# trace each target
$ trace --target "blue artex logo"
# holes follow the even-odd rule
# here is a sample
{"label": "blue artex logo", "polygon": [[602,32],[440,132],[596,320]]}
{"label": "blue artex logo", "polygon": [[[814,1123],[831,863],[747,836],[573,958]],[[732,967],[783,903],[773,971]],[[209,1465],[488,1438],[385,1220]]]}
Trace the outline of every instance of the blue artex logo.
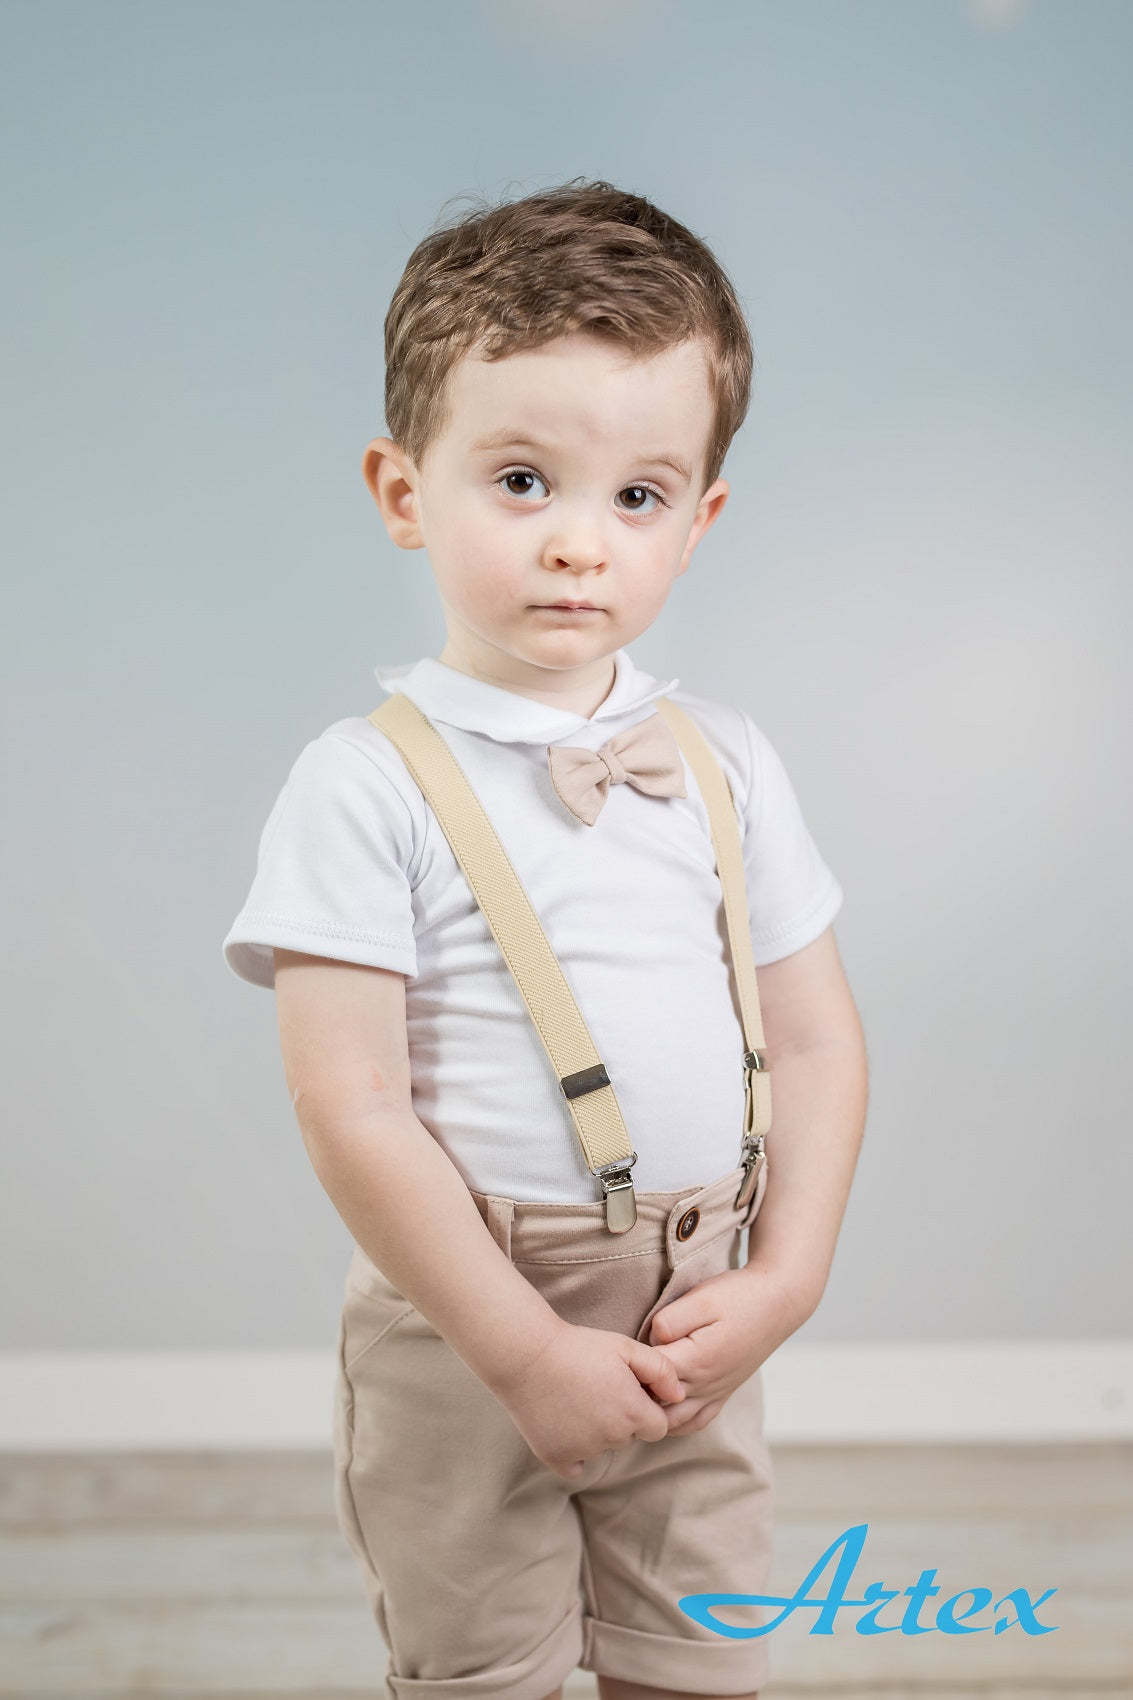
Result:
{"label": "blue artex logo", "polygon": [[[887,1603],[900,1596],[902,1591],[886,1589],[880,1581],[868,1584],[861,1599],[846,1598],[846,1591],[864,1546],[868,1523],[849,1528],[828,1547],[792,1597],[733,1594],[694,1594],[679,1599],[679,1608],[696,1621],[728,1638],[749,1638],[767,1635],[800,1608],[819,1608],[809,1634],[833,1634],[836,1615],[842,1609],[866,1607],[856,1625],[858,1635],[876,1635],[898,1632],[908,1635],[928,1634],[936,1630],[952,1635],[986,1632],[991,1625],[968,1622],[993,1602],[990,1588],[966,1588],[937,1606],[935,1624],[919,1622],[919,1613],[930,1597],[942,1591],[933,1584],[937,1569],[923,1570],[917,1582],[903,1592],[910,1600],[899,1623],[878,1623],[878,1615]],[[1027,1590],[1019,1587],[994,1602],[997,1615],[993,1628],[996,1635],[1016,1626],[1031,1636],[1052,1633],[1058,1626],[1041,1624],[1035,1613],[1058,1589],[1048,1589],[1033,1602]],[[783,1610],[772,1620],[756,1627],[738,1627],[722,1623],[712,1617],[712,1608],[727,1605],[781,1606]],[[839,1548],[843,1549],[826,1595],[809,1596]],[[970,1597],[968,1604],[959,1610],[960,1602]]]}

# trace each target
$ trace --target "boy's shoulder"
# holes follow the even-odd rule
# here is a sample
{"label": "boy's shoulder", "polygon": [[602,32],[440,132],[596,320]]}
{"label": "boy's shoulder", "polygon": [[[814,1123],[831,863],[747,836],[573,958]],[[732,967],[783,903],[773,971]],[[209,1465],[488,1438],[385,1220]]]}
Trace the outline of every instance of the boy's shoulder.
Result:
{"label": "boy's shoulder", "polygon": [[730,780],[737,805],[742,809],[749,807],[755,774],[757,744],[764,737],[746,711],[736,705],[677,687],[667,695],[694,720]]}
{"label": "boy's shoulder", "polygon": [[368,763],[382,774],[398,778],[406,772],[404,761],[391,739],[365,715],[352,715],[341,718],[327,726],[311,743],[319,747],[320,759],[348,764]]}
{"label": "boy's shoulder", "polygon": [[713,736],[732,746],[746,739],[748,727],[751,723],[746,711],[731,703],[678,687],[665,694],[697,720],[708,735]]}
{"label": "boy's shoulder", "polygon": [[407,830],[407,845],[418,843],[426,822],[423,797],[395,744],[364,715],[352,715],[338,719],[305,744],[292,766],[284,792],[301,789],[309,800],[329,806],[344,805],[361,814],[375,806],[394,823]]}

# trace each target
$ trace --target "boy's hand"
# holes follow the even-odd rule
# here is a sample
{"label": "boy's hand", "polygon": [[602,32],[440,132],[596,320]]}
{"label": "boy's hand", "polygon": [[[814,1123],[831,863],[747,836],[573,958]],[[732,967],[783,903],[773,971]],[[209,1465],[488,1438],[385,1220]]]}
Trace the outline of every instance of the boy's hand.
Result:
{"label": "boy's hand", "polygon": [[798,1286],[769,1270],[750,1264],[709,1277],[657,1312],[650,1326],[650,1342],[662,1349],[675,1368],[687,1397],[668,1413],[668,1432],[686,1434],[702,1429],[717,1415],[726,1401],[802,1323],[811,1312],[800,1297]]}
{"label": "boy's hand", "polygon": [[585,1462],[609,1450],[625,1449],[636,1439],[655,1441],[665,1437],[670,1427],[663,1405],[684,1399],[676,1370],[662,1351],[617,1332],[576,1325],[558,1319],[538,1353],[492,1390],[502,1402],[534,1454],[556,1474],[568,1480],[581,1475]]}

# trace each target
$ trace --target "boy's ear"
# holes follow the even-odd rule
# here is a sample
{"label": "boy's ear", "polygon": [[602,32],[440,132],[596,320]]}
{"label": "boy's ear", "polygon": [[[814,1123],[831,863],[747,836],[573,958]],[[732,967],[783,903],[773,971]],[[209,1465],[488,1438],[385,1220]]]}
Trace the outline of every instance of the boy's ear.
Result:
{"label": "boy's ear", "polygon": [[365,481],[380,511],[390,537],[399,546],[406,549],[418,549],[424,547],[417,492],[418,480],[415,464],[401,447],[388,437],[377,437],[368,444],[363,456],[362,468]]}
{"label": "boy's ear", "polygon": [[719,478],[705,491],[699,502],[678,570],[678,576],[685,571],[689,564],[693,553],[699,541],[720,515],[730,494],[730,487],[726,480]]}

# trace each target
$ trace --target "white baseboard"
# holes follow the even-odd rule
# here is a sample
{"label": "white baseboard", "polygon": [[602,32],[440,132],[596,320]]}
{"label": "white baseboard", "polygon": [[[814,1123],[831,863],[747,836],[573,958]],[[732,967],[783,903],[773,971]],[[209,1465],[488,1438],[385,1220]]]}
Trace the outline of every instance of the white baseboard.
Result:
{"label": "white baseboard", "polygon": [[[1015,1341],[793,1345],[788,1341],[763,1368],[767,1438],[773,1443],[1061,1441],[1133,1438],[1133,1340]],[[82,1352],[0,1352],[0,1450],[44,1450],[122,1448],[329,1448],[335,1367],[333,1351]]]}

